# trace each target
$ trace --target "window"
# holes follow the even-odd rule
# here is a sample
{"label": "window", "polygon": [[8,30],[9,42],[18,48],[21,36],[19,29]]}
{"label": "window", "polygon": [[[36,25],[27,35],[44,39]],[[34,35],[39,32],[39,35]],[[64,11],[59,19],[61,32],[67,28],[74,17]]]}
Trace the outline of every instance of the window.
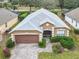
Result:
{"label": "window", "polygon": [[57,32],[57,36],[64,36],[65,35],[65,31],[63,30],[58,30]]}

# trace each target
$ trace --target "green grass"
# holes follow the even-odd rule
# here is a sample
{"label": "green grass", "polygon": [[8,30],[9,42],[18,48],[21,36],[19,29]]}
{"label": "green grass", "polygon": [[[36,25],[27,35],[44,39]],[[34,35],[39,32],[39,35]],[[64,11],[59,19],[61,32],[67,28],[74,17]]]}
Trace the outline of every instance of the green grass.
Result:
{"label": "green grass", "polygon": [[0,59],[8,59],[6,58],[5,57],[3,53],[2,48],[0,48]]}
{"label": "green grass", "polygon": [[21,21],[26,17],[28,16],[29,12],[25,11],[23,12],[19,12],[19,16],[18,16],[20,21]]}
{"label": "green grass", "polygon": [[56,54],[45,52],[39,53],[39,55],[38,59],[79,59],[79,51],[67,51],[69,52],[65,52],[61,54]]}
{"label": "green grass", "polygon": [[29,14],[25,13],[21,15],[20,16],[20,17],[24,17],[24,18]]}

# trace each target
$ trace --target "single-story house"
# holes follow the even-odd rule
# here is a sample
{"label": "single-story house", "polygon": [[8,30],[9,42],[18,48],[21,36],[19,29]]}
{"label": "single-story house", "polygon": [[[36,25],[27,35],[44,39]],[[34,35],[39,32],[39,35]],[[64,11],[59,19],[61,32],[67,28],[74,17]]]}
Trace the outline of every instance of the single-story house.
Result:
{"label": "single-story house", "polygon": [[16,42],[17,43],[37,43],[42,40],[43,37],[56,36],[56,35],[59,36],[57,35],[62,36],[69,36],[69,32],[70,28],[55,14],[47,10],[42,8],[43,9],[37,10],[37,11],[32,13],[29,15],[20,23],[10,32],[12,36],[12,40]]}
{"label": "single-story house", "polygon": [[65,14],[65,20],[72,26],[76,29],[79,29],[79,8],[77,8]]}
{"label": "single-story house", "polygon": [[18,22],[18,15],[6,9],[2,8],[0,8],[0,40],[1,42],[3,38],[3,34],[7,31],[15,24]]}

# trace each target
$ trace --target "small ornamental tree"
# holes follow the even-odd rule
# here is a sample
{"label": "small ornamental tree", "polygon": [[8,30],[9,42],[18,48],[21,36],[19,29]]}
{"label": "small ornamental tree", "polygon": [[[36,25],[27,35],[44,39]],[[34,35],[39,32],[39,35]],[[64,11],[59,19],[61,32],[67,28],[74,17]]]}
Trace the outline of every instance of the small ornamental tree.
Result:
{"label": "small ornamental tree", "polygon": [[4,56],[6,57],[10,57],[10,50],[8,48],[4,48],[3,51]]}

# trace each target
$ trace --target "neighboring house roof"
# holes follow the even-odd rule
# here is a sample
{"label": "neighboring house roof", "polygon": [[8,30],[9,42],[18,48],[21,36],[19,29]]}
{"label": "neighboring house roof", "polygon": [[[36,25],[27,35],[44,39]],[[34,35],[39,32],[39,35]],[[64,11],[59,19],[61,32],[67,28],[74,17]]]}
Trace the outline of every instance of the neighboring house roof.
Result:
{"label": "neighboring house roof", "polygon": [[0,25],[4,24],[13,19],[16,17],[18,17],[18,15],[6,9],[2,8],[0,8]]}
{"label": "neighboring house roof", "polygon": [[[30,28],[31,28],[31,27],[32,26],[34,26],[35,28],[32,27],[32,29],[33,31],[33,29],[38,28],[37,30],[39,30],[43,32],[41,28],[40,29],[40,25],[45,21],[46,23],[47,21],[50,22],[56,26],[54,27],[64,27],[69,28],[58,16],[53,13],[48,11],[48,10],[41,8],[43,9],[38,10],[35,12],[34,12],[28,16],[20,23],[14,28],[11,32],[18,30],[26,30]],[[30,26],[28,26],[28,23],[32,23],[30,25],[31,25],[31,26]]]}
{"label": "neighboring house roof", "polygon": [[67,16],[79,22],[79,8],[77,8],[65,14]]}

